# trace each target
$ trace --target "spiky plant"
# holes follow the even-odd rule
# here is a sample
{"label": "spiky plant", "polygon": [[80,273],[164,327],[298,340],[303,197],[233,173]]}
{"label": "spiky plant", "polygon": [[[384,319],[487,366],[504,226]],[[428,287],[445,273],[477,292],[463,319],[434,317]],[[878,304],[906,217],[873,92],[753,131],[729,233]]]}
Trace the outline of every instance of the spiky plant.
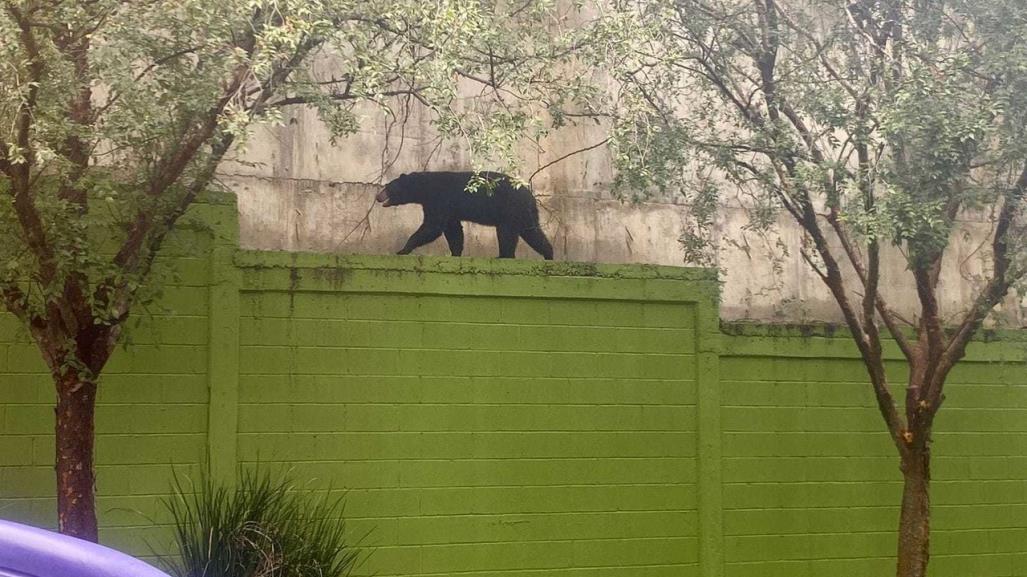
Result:
{"label": "spiky plant", "polygon": [[349,575],[357,564],[359,553],[348,540],[343,517],[343,501],[341,497],[332,497],[329,492],[297,487],[288,476],[276,476],[268,471],[241,471],[237,485],[231,488],[216,482],[206,474],[194,483],[175,476],[171,495],[163,501],[173,520],[178,557],[166,561],[172,572],[179,577],[340,577]]}

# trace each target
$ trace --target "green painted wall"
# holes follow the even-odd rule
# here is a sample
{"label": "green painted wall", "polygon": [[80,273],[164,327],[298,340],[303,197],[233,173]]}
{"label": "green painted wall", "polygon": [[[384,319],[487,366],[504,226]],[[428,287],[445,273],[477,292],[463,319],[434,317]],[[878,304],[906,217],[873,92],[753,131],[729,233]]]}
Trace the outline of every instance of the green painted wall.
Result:
{"label": "green painted wall", "polygon": [[[884,431],[860,361],[845,334],[803,337],[796,331],[730,326],[721,360],[725,547],[728,561],[726,575],[733,577],[797,577],[886,575],[894,571],[895,530],[902,484],[892,444]],[[1027,368],[1022,364],[1027,354],[1022,333],[1001,335],[996,342],[971,344],[967,359],[955,369],[947,387],[947,399],[937,421],[934,440],[932,577],[990,577],[1027,575]],[[896,351],[892,351],[891,378],[900,383],[906,374]]]}
{"label": "green painted wall", "polygon": [[[166,246],[154,268],[164,284],[160,300],[149,307],[151,315],[139,314],[131,323],[129,351],[119,350],[104,371],[98,396],[96,448],[98,507],[102,512],[102,539],[110,545],[138,553],[149,553],[150,541],[163,553],[158,537],[164,535],[160,525],[166,522],[155,497],[167,491],[171,465],[184,474],[194,474],[206,459],[208,411],[209,312],[211,308],[211,260],[205,256],[218,244],[234,243],[233,237],[213,232],[233,230],[226,221],[230,206],[203,206],[195,208]],[[56,526],[54,471],[53,409],[55,401],[53,385],[40,353],[13,316],[0,312],[0,518],[29,521],[46,526]]]}
{"label": "green painted wall", "polygon": [[299,257],[241,254],[237,460],[245,465],[283,463],[300,475],[347,486],[350,526],[376,548],[366,570],[379,575],[480,575],[699,576],[697,361],[700,341],[712,333],[714,279],[705,272],[663,268],[588,267],[480,260]]}
{"label": "green painted wall", "polygon": [[[132,345],[113,360],[102,381],[98,422],[98,485],[104,542],[141,554],[168,551],[158,499],[167,489],[172,468],[192,476],[205,464],[227,481],[243,466],[282,467],[325,487],[347,490],[350,527],[373,552],[360,573],[388,576],[469,575],[492,577],[800,577],[880,575],[891,571],[900,476],[853,348],[844,337],[763,327],[718,327],[715,278],[705,271],[660,267],[622,267],[444,258],[346,257],[237,252],[232,205],[201,205],[165,251],[162,264],[171,274],[164,296],[132,333]],[[1011,334],[971,347],[969,360],[956,370],[935,443],[935,577],[1027,577],[1027,376],[1023,334]],[[52,389],[38,355],[8,315],[0,318],[0,517],[53,524]]]}

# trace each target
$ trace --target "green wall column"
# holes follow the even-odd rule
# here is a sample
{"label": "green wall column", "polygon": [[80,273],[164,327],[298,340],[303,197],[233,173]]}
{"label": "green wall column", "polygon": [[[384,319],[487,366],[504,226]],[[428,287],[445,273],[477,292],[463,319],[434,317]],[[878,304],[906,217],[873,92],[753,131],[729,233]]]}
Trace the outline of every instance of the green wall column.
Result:
{"label": "green wall column", "polygon": [[209,380],[208,467],[214,479],[226,484],[234,484],[237,467],[237,450],[239,363],[239,320],[241,275],[233,260],[235,249],[228,246],[216,246],[211,253],[211,282],[209,296]]}
{"label": "green wall column", "polygon": [[725,568],[723,513],[721,398],[719,373],[720,353],[720,334],[717,295],[700,297],[696,312],[697,337],[696,341],[696,381],[698,405],[698,458],[697,479],[699,510],[699,555],[702,577],[723,577]]}

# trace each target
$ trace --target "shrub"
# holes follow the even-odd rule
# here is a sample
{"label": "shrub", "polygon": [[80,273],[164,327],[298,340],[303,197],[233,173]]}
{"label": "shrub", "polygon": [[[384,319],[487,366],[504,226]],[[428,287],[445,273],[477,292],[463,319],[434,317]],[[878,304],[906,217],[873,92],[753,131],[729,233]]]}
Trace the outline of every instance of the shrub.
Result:
{"label": "shrub", "polygon": [[179,557],[167,563],[177,577],[340,577],[349,575],[357,563],[358,553],[346,540],[342,497],[331,497],[329,492],[297,488],[288,477],[275,478],[268,471],[242,471],[236,487],[230,488],[215,482],[206,474],[196,483],[183,481],[176,475],[170,497],[163,500],[172,517]]}

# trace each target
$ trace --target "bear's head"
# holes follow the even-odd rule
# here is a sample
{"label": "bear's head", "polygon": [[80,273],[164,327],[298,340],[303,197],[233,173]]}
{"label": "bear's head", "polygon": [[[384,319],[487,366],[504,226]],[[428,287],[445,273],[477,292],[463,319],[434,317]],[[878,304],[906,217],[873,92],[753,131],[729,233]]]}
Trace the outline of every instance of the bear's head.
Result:
{"label": "bear's head", "polygon": [[381,203],[385,207],[406,204],[416,201],[414,199],[413,179],[412,175],[403,174],[387,183],[381,191],[376,196],[376,201]]}

